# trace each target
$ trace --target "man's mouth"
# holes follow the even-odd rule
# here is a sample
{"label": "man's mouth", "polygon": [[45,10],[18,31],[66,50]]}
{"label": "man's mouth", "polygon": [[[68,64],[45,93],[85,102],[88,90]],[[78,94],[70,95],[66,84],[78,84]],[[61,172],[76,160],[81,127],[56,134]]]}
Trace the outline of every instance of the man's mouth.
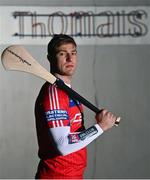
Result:
{"label": "man's mouth", "polygon": [[75,66],[73,65],[66,65],[66,68],[73,68]]}

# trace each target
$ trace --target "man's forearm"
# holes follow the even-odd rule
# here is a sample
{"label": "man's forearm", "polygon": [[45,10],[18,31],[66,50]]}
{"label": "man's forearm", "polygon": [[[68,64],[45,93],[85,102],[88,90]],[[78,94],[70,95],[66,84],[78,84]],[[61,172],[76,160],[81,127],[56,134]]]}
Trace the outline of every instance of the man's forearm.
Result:
{"label": "man's forearm", "polygon": [[103,131],[98,124],[95,124],[95,125],[82,132],[78,133],[70,133],[70,127],[63,127],[51,128],[50,131],[52,134],[58,149],[62,155],[66,155],[79,150],[85,147],[93,141],[99,136],[103,133]]}

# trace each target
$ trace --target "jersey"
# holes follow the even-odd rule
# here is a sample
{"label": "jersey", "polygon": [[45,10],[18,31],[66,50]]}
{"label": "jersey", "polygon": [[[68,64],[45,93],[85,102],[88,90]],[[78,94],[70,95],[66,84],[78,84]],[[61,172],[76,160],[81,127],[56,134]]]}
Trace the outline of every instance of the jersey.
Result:
{"label": "jersey", "polygon": [[87,153],[86,146],[102,133],[103,131],[96,125],[92,127],[85,131],[84,125],[83,112],[83,108],[82,104],[75,100],[71,98],[62,90],[58,88],[56,84],[51,85],[47,82],[42,88],[37,99],[35,106],[36,125],[38,141],[39,149],[39,156],[41,160],[38,167],[37,176],[38,179],[62,179],[76,178],[81,179],[87,163]]}

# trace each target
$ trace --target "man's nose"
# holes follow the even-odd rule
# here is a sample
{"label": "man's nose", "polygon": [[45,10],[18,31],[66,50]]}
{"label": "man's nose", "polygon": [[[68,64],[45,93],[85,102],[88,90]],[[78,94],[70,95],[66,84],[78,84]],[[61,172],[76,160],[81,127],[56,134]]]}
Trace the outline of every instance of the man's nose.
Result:
{"label": "man's nose", "polygon": [[67,53],[66,55],[66,59],[67,61],[71,61],[72,59],[72,54],[71,53]]}

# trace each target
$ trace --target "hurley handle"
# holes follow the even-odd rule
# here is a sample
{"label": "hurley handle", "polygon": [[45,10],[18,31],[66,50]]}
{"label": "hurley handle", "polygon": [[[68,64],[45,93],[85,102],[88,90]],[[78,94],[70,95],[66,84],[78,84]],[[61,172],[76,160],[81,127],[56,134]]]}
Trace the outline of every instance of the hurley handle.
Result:
{"label": "hurley handle", "polygon": [[87,100],[72,89],[65,84],[62,80],[58,79],[57,78],[56,83],[58,87],[66,92],[67,92],[68,95],[72,98],[77,100],[90,109],[97,114],[98,112],[99,114],[101,110],[100,110]]}
{"label": "hurley handle", "polygon": [[[56,81],[56,85],[61,89],[65,91],[70,97],[77,100],[90,109],[97,114],[101,112],[102,110],[99,109],[87,100],[72,89],[65,84],[62,80],[58,79]],[[118,126],[120,122],[120,118],[121,119],[119,116],[115,122],[115,125]]]}

